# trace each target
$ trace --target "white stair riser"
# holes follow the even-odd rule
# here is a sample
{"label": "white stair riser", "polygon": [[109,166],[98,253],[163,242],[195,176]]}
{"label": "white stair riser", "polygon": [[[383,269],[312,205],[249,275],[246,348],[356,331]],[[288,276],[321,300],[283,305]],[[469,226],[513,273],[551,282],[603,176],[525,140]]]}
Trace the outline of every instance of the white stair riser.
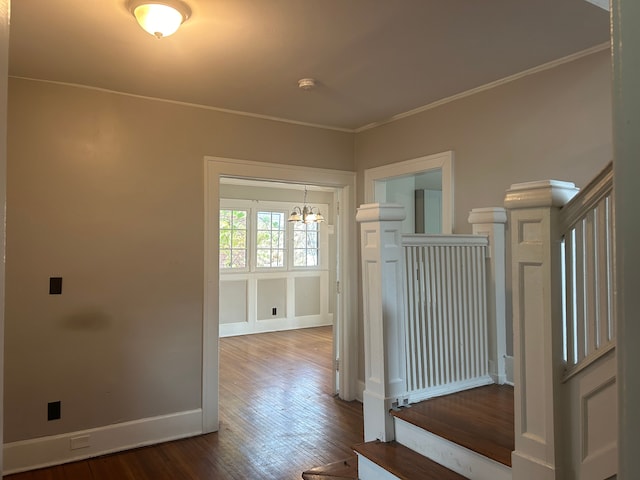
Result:
{"label": "white stair riser", "polygon": [[363,456],[358,453],[358,474],[359,480],[399,480],[398,477],[389,472],[374,462]]}
{"label": "white stair riser", "polygon": [[471,480],[512,480],[511,468],[431,433],[395,417],[395,427],[396,441],[401,444],[461,475]]}

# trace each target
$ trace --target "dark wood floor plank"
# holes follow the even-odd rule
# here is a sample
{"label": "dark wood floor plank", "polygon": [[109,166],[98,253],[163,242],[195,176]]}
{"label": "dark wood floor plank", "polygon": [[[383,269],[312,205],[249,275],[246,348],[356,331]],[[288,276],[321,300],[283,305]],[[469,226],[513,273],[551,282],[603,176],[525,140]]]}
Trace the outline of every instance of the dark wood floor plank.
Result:
{"label": "dark wood floor plank", "polygon": [[346,459],[323,466],[313,468],[303,472],[302,476],[303,480],[358,480],[357,457],[353,455]]}
{"label": "dark wood floor plank", "polygon": [[417,426],[511,467],[511,454],[514,449],[514,415],[513,388],[506,385],[491,385],[431,399],[393,413],[393,415]]}
{"label": "dark wood floor plank", "polygon": [[382,466],[387,470],[402,480],[464,480],[464,477],[428,459],[400,444],[394,441],[385,443],[375,441],[356,445],[354,448],[357,452],[377,464]]}
{"label": "dark wood floor plank", "polygon": [[259,478],[282,480],[300,480],[302,472],[314,466],[328,464],[352,455],[351,445],[361,442],[363,437],[362,405],[357,402],[344,402],[334,397],[332,386],[332,327],[320,327],[293,331],[224,338],[220,340],[220,430],[215,433],[110,455],[57,467],[8,476],[8,480],[101,480],[106,479],[129,480],[241,480]]}

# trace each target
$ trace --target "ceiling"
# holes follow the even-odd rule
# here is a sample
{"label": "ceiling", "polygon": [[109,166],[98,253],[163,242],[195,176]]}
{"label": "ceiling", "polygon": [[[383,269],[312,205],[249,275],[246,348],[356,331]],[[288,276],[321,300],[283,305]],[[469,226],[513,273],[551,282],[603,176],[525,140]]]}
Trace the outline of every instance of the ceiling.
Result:
{"label": "ceiling", "polygon": [[[175,35],[159,40],[143,31],[127,8],[126,0],[14,0],[11,6],[10,75],[82,85],[352,131],[589,48],[609,41],[609,12],[582,0],[186,0],[194,13]],[[318,87],[310,91],[299,90],[297,80],[309,76],[318,80]]]}

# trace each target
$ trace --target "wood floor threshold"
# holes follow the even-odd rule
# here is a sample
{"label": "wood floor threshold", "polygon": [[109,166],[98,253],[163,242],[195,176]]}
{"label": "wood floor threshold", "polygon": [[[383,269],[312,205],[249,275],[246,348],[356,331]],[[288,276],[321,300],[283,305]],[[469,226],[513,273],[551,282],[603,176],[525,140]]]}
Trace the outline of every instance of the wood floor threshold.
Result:
{"label": "wood floor threshold", "polygon": [[355,451],[383,468],[402,480],[466,480],[464,477],[429,459],[394,441],[385,443],[377,441],[359,444],[353,447]]}
{"label": "wood floor threshold", "polygon": [[507,385],[490,385],[430,399],[391,413],[396,417],[511,468],[511,455],[514,449],[514,417],[513,388]]}

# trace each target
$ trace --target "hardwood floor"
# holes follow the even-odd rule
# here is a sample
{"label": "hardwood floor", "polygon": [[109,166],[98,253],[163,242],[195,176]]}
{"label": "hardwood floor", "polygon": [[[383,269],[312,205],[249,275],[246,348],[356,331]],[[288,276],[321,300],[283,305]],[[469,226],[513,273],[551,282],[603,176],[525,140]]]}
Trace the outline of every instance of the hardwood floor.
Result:
{"label": "hardwood floor", "polygon": [[332,351],[331,326],[292,331],[220,339],[220,428],[219,432],[50,468],[8,476],[8,480],[201,480],[252,479],[299,480],[303,471],[315,466],[331,463],[352,455],[351,446],[363,440],[362,404],[355,402],[345,402],[333,397],[331,383]]}

